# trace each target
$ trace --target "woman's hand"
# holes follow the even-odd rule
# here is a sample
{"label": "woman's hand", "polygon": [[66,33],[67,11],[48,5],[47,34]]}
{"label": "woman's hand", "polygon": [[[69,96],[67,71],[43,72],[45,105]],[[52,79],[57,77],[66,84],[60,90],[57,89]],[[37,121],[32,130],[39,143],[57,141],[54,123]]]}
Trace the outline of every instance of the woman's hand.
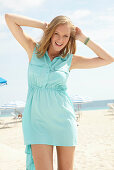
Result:
{"label": "woman's hand", "polygon": [[44,22],[43,28],[42,28],[44,32],[48,27],[48,23],[46,22]]}
{"label": "woman's hand", "polygon": [[78,40],[82,42],[84,42],[87,37],[83,34],[81,29],[78,27],[76,27],[75,31],[76,29],[76,40]]}

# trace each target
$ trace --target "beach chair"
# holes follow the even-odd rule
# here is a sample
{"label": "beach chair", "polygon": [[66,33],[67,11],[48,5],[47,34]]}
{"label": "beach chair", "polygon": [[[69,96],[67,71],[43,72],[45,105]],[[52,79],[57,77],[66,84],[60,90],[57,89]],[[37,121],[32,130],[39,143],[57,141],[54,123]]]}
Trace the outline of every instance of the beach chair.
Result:
{"label": "beach chair", "polygon": [[3,120],[1,121],[0,122],[0,129],[4,128],[8,128],[9,127],[8,123]]}
{"label": "beach chair", "polygon": [[109,103],[107,104],[109,108],[109,110],[107,111],[114,113],[114,103]]}
{"label": "beach chair", "polygon": [[[11,113],[13,117],[13,119],[18,120],[18,119],[22,119],[22,113],[21,112],[16,110],[15,113],[13,113],[15,112]],[[17,114],[16,115],[16,113],[17,113]]]}

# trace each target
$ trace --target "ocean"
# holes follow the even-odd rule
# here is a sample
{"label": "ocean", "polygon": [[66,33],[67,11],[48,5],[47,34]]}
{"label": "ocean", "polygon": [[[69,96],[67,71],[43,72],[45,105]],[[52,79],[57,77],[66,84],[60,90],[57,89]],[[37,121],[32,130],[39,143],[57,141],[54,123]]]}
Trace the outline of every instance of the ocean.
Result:
{"label": "ocean", "polygon": [[[106,104],[110,103],[114,103],[114,99],[111,99],[107,100],[98,100],[94,101],[96,100],[86,103],[80,104],[80,105],[73,103],[73,105],[76,112],[78,109],[79,106],[79,110],[83,111],[86,110],[84,111],[93,110],[102,110],[109,109],[109,106]],[[9,117],[15,115],[13,114],[17,115],[19,114],[15,112],[14,109],[9,109],[11,110],[4,110],[0,111],[0,117]],[[18,109],[19,112],[23,113],[24,109]]]}
{"label": "ocean", "polygon": [[[109,109],[108,103],[114,103],[114,99],[110,99],[108,100],[95,100],[91,102],[81,104],[80,106],[80,110],[84,111],[85,109],[85,111],[90,110],[102,110]],[[75,110],[79,109],[78,108],[78,104],[75,104],[73,103]]]}

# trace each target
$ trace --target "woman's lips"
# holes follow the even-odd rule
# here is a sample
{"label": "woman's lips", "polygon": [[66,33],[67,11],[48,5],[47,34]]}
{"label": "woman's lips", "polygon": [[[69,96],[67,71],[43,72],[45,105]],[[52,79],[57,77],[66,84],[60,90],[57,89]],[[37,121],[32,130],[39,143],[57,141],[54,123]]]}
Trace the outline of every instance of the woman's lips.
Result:
{"label": "woman's lips", "polygon": [[62,46],[62,44],[55,42],[56,45],[60,47]]}

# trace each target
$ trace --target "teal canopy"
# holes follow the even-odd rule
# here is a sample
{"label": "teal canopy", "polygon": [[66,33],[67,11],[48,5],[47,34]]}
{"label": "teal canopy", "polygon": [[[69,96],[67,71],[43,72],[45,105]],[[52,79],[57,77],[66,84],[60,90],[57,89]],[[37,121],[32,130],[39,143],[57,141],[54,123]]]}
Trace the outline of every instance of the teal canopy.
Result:
{"label": "teal canopy", "polygon": [[0,78],[0,86],[7,85],[7,80],[6,80],[1,77]]}

